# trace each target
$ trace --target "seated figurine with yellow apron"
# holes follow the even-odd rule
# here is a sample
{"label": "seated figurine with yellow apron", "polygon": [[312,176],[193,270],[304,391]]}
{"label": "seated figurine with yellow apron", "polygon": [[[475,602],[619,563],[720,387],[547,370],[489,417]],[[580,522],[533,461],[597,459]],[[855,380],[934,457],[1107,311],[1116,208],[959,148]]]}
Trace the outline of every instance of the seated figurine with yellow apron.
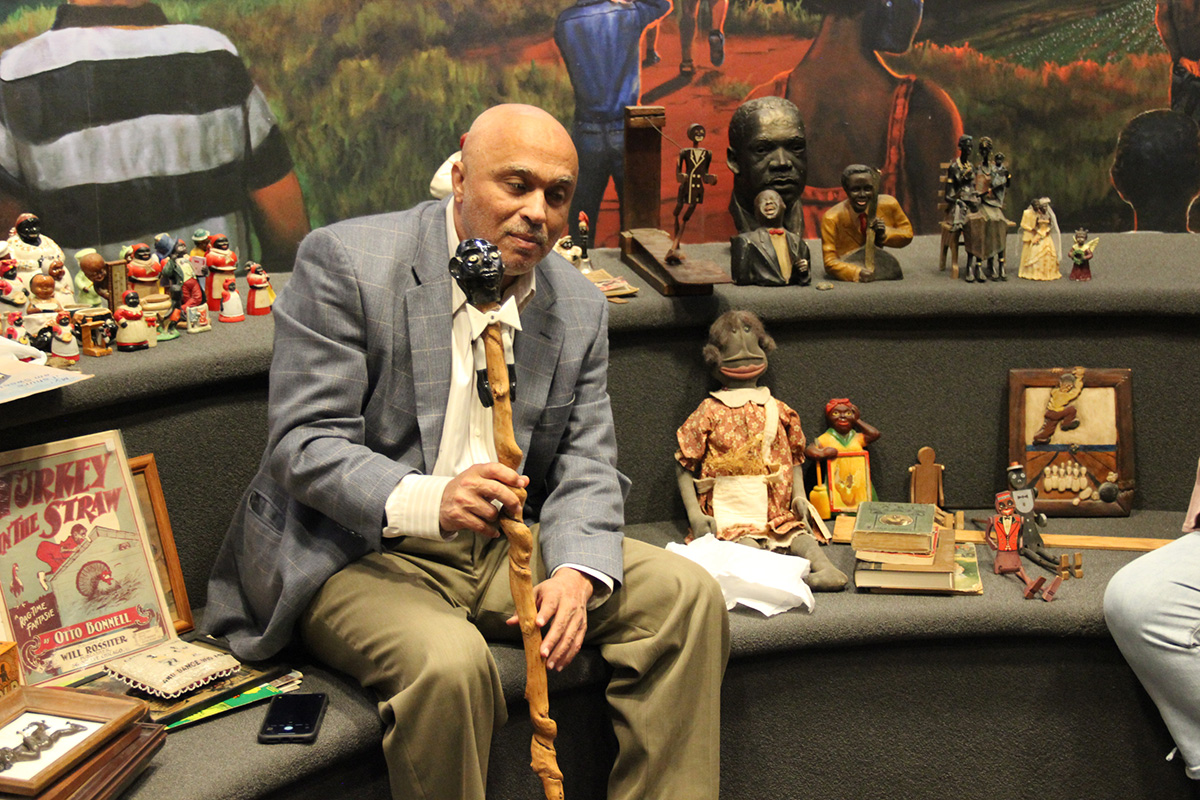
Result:
{"label": "seated figurine with yellow apron", "polygon": [[678,484],[691,526],[691,538],[711,533],[718,538],[801,556],[812,562],[809,583],[813,590],[835,591],[844,587],[848,576],[831,564],[806,525],[807,508],[801,474],[806,442],[797,412],[771,395],[770,388],[758,386],[758,379],[767,369],[767,353],[776,346],[755,314],[747,311],[729,311],[712,324],[703,359],[723,386],[703,401],[677,432],[679,448],[676,453]]}

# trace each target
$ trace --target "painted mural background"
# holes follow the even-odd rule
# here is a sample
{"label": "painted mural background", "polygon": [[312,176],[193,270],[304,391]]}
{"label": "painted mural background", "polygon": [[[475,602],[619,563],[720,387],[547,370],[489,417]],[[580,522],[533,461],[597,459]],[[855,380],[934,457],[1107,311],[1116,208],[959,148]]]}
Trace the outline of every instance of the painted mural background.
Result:
{"label": "painted mural background", "polygon": [[[208,25],[229,36],[276,113],[289,146],[313,226],[361,214],[404,208],[428,197],[429,179],[480,110],[501,101],[529,102],[548,109],[570,128],[574,112],[572,85],[553,37],[554,21],[570,0],[194,0],[160,3],[170,20]],[[1063,230],[1121,231],[1133,228],[1133,214],[1107,178],[1118,133],[1139,112],[1167,106],[1172,64],[1154,26],[1154,0],[927,0],[915,44],[906,54],[882,56],[891,70],[938,84],[956,106],[966,133],[991,136],[1015,176],[1006,211],[1014,221],[1032,196],[1050,195]],[[700,0],[694,75],[679,74],[678,6],[660,22],[657,45],[662,61],[641,70],[643,102],[666,106],[663,181],[663,220],[666,225],[675,199],[674,158],[690,122],[705,124],[718,182],[689,224],[686,241],[722,240],[735,232],[726,210],[732,178],[724,164],[729,116],[746,95],[802,60],[822,21],[798,0],[731,0],[725,25],[725,60],[715,68],[707,57],[708,0]],[[8,48],[49,28],[54,6],[21,1],[0,9],[0,48]],[[610,187],[594,230],[598,245],[615,246],[618,223],[615,194]],[[45,220],[45,230],[53,236],[54,220]],[[822,156],[812,148],[810,162]]]}

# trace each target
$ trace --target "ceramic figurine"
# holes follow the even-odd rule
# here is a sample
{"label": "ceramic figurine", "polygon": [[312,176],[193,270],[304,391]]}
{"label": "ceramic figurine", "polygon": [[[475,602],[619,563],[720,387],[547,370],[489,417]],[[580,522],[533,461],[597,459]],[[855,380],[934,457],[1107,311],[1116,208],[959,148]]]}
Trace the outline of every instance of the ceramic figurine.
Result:
{"label": "ceramic figurine", "polygon": [[205,290],[208,300],[208,307],[210,311],[220,311],[220,296],[226,279],[234,276],[238,259],[237,255],[229,249],[229,240],[224,234],[215,234],[209,237],[209,246],[205,258],[206,273]]}
{"label": "ceramic figurine", "polygon": [[830,427],[805,448],[805,455],[813,460],[825,460],[831,510],[852,511],[863,501],[877,499],[871,479],[868,460],[864,457],[857,465],[838,463],[844,457],[865,456],[867,447],[881,436],[880,431],[861,419],[859,408],[847,398],[833,398],[825,405],[825,415]]}
{"label": "ceramic figurine", "polygon": [[801,473],[805,441],[797,413],[757,383],[768,366],[767,354],[776,346],[755,314],[747,311],[729,311],[711,325],[703,359],[721,385],[687,419],[677,433],[677,480],[691,527],[691,538],[711,533],[721,540],[736,541],[762,548],[799,555],[813,563],[809,583],[814,590],[837,591],[846,585],[846,575],[831,564],[806,525],[807,511]]}
{"label": "ceramic figurine", "polygon": [[224,279],[220,299],[220,309],[218,318],[219,322],[240,322],[245,320],[245,314],[241,298],[236,285],[236,278],[228,277]]}
{"label": "ceramic figurine", "polygon": [[1090,263],[1099,240],[1098,237],[1086,242],[1088,230],[1080,228],[1074,233],[1074,242],[1068,254],[1073,266],[1069,278],[1075,281],[1091,281]]}
{"label": "ceramic figurine", "polygon": [[154,255],[150,246],[144,243],[133,244],[129,253],[126,258],[126,272],[128,280],[143,300],[149,295],[160,293],[159,281],[162,270],[161,263]]}
{"label": "ceramic figurine", "polygon": [[276,295],[271,285],[269,276],[261,265],[255,262],[247,262],[247,280],[249,291],[246,313],[255,316],[270,314]]}
{"label": "ceramic figurine", "polygon": [[1060,252],[1060,234],[1056,218],[1047,196],[1033,199],[1023,214],[1020,225],[1022,234],[1022,249],[1018,276],[1033,280],[1054,280],[1063,277],[1059,266]]}
{"label": "ceramic figurine", "polygon": [[587,213],[581,210],[578,215],[577,225],[580,241],[576,243],[580,250],[580,261],[578,268],[585,274],[591,272],[591,264],[588,249],[588,244],[590,233],[589,219]]}
{"label": "ceramic figurine", "polygon": [[0,278],[0,312],[8,312],[17,311],[24,313],[29,302],[29,296],[20,281]]}
{"label": "ceramic figurine", "polygon": [[[822,218],[820,230],[825,273],[830,279],[853,282],[902,279],[902,271],[897,259],[884,251],[884,247],[903,248],[913,240],[913,227],[895,197],[878,193],[879,173],[866,165],[855,164],[844,168],[841,181],[846,198],[826,212]],[[867,248],[869,231],[871,239]]]}
{"label": "ceramic figurine", "polygon": [[7,240],[0,240],[0,278],[11,281],[15,281],[17,276],[17,264],[16,259],[11,256],[11,250]]}
{"label": "ceramic figurine", "polygon": [[5,318],[5,322],[3,330],[3,334],[5,338],[27,346],[32,346],[28,333],[24,326],[24,318],[22,313],[18,311],[7,311]]}
{"label": "ceramic figurine", "polygon": [[778,192],[784,203],[782,227],[804,238],[805,228],[803,205],[801,200],[806,184],[808,167],[804,121],[794,104],[780,97],[771,96],[752,99],[740,105],[735,111],[729,124],[727,162],[734,179],[729,209],[738,231],[743,233],[758,227],[754,202],[761,191],[770,188]]}
{"label": "ceramic figurine", "polygon": [[145,320],[143,311],[140,307],[140,297],[135,289],[129,289],[122,296],[122,304],[112,313],[118,325],[118,330],[115,341],[117,349],[122,352],[131,352],[149,349],[149,329]]}
{"label": "ceramic figurine", "polygon": [[79,309],[74,313],[73,322],[78,327],[82,353],[90,357],[100,357],[110,355],[112,351],[111,345],[119,329],[109,309],[102,307]]}
{"label": "ceramic figurine", "polygon": [[[993,569],[996,575],[1016,574],[1024,585],[1024,597],[1031,600],[1045,584],[1045,577],[1031,579],[1026,573],[1021,560],[1021,551],[1023,547],[1023,518],[1016,513],[1014,498],[1011,491],[1004,491],[996,494],[994,506],[997,513],[989,518],[985,533],[985,541],[994,553]],[[1042,599],[1050,602],[1062,581],[1061,577],[1056,577],[1049,587],[1042,591]]]}
{"label": "ceramic figurine", "polygon": [[72,307],[78,305],[75,295],[73,283],[62,260],[43,261],[43,271],[54,279],[55,292],[54,293],[55,299],[62,307]]}
{"label": "ceramic figurine", "polygon": [[162,279],[165,283],[172,302],[172,311],[168,325],[172,328],[176,328],[181,324],[187,328],[187,310],[192,307],[205,304],[204,291],[196,275],[192,259],[188,253],[187,243],[182,239],[176,239],[173,244],[171,251],[163,263]]}
{"label": "ceramic figurine", "polygon": [[582,259],[582,249],[576,244],[570,235],[565,235],[556,242],[553,250],[561,256],[577,269],[581,269]]}
{"label": "ceramic figurine", "polygon": [[26,314],[49,313],[54,313],[61,307],[55,297],[55,281],[49,274],[38,273],[29,277],[29,304],[26,310]]}
{"label": "ceramic figurine", "polygon": [[75,278],[75,285],[79,302],[88,307],[97,308],[108,308],[111,304],[107,287],[108,267],[104,258],[93,248],[87,248],[76,252],[75,257],[79,270]]}
{"label": "ceramic figurine", "polygon": [[203,262],[207,255],[211,235],[208,230],[200,228],[194,231],[192,235],[192,248],[189,252],[189,257],[194,259],[198,258]]}
{"label": "ceramic figurine", "polygon": [[66,260],[63,252],[53,240],[41,233],[41,220],[36,214],[24,213],[18,217],[8,239],[11,257],[17,261],[18,277],[26,286],[32,275],[42,272],[44,264]]}
{"label": "ceramic figurine", "polygon": [[55,321],[51,327],[52,337],[50,355],[46,365],[66,370],[75,371],[79,370],[80,347],[76,335],[75,327],[67,310],[63,309],[58,312]]}
{"label": "ceramic figurine", "polygon": [[945,504],[943,482],[945,466],[935,463],[936,454],[932,447],[924,446],[919,449],[917,455],[917,464],[909,467],[910,479],[909,502],[913,503],[932,504],[942,508]]}
{"label": "ceramic figurine", "polygon": [[141,297],[141,306],[146,324],[149,332],[149,343],[151,347],[156,346],[157,342],[173,340],[180,335],[174,325],[170,322],[173,309],[172,301],[169,294],[160,292]]}
{"label": "ceramic figurine", "polygon": [[731,273],[735,283],[741,285],[783,286],[791,284],[804,286],[810,284],[809,251],[807,245],[799,235],[782,227],[784,206],[781,196],[772,189],[764,189],[755,200],[755,214],[760,226],[731,238]]}
{"label": "ceramic figurine", "polygon": [[674,220],[674,232],[671,249],[667,252],[667,261],[677,263],[681,260],[679,249],[683,232],[697,205],[703,202],[705,185],[715,185],[718,179],[709,172],[713,152],[699,146],[706,135],[705,127],[697,123],[692,123],[687,130],[687,135],[693,146],[680,150],[677,166],[676,178],[679,185],[676,205],[673,212]]}

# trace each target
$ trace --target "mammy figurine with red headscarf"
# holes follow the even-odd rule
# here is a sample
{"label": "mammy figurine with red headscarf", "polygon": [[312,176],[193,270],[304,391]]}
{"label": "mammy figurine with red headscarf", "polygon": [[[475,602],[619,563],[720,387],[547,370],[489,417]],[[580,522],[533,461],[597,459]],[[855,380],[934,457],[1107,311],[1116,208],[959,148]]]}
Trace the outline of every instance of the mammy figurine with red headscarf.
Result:
{"label": "mammy figurine with red headscarf", "polygon": [[220,311],[221,293],[226,278],[234,277],[238,260],[237,254],[230,250],[228,237],[223,234],[214,234],[209,237],[209,243],[205,258],[206,274],[205,292],[208,298],[208,307],[210,311]]}
{"label": "mammy figurine with red headscarf", "polygon": [[149,345],[149,329],[144,318],[144,313],[140,306],[140,298],[136,290],[130,288],[122,296],[122,304],[113,312],[113,316],[117,323],[116,348],[122,352],[131,352],[148,349]]}
{"label": "mammy figurine with red headscarf", "polygon": [[219,322],[239,322],[244,321],[245,317],[243,304],[236,283],[236,279],[228,276],[224,281],[220,298],[220,310],[218,318]]}
{"label": "mammy figurine with red headscarf", "polygon": [[806,442],[797,412],[772,396],[769,388],[757,385],[768,364],[767,355],[776,345],[756,315],[748,311],[730,311],[722,315],[712,326],[703,353],[705,362],[722,387],[705,398],[677,432],[677,480],[694,538],[710,533],[721,539],[801,556],[812,562],[808,583],[815,591],[836,591],[844,587],[848,577],[833,565],[809,530],[801,470]]}
{"label": "mammy figurine with red headscarf", "polygon": [[859,408],[847,398],[833,398],[825,405],[825,415],[830,427],[805,449],[806,456],[813,459],[823,459],[826,463],[826,473],[829,477],[829,490],[831,499],[835,499],[835,510],[852,511],[863,501],[877,499],[869,469],[869,463],[864,457],[862,470],[834,470],[833,461],[844,456],[864,454],[868,446],[880,437],[881,431],[861,419]]}

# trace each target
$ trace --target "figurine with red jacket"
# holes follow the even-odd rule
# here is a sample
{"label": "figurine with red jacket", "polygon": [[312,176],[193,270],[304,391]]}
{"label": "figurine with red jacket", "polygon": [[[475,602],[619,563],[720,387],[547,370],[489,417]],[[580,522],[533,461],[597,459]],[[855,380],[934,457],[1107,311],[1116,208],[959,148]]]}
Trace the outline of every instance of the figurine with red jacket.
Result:
{"label": "figurine with red jacket", "polygon": [[997,513],[988,519],[984,540],[994,552],[994,573],[998,575],[1016,574],[1024,584],[1024,597],[1031,600],[1041,589],[1042,599],[1048,602],[1052,600],[1062,581],[1062,576],[1056,576],[1047,589],[1042,590],[1045,578],[1031,579],[1025,571],[1021,557],[1021,550],[1023,546],[1023,518],[1017,513],[1012,491],[1002,491],[995,495],[995,509]]}
{"label": "figurine with red jacket", "polygon": [[227,278],[234,277],[238,260],[237,254],[230,250],[228,237],[223,234],[214,234],[209,237],[209,244],[205,259],[205,263],[207,270],[205,289],[208,300],[208,307],[210,311],[219,311],[221,292],[217,290],[223,287]]}

